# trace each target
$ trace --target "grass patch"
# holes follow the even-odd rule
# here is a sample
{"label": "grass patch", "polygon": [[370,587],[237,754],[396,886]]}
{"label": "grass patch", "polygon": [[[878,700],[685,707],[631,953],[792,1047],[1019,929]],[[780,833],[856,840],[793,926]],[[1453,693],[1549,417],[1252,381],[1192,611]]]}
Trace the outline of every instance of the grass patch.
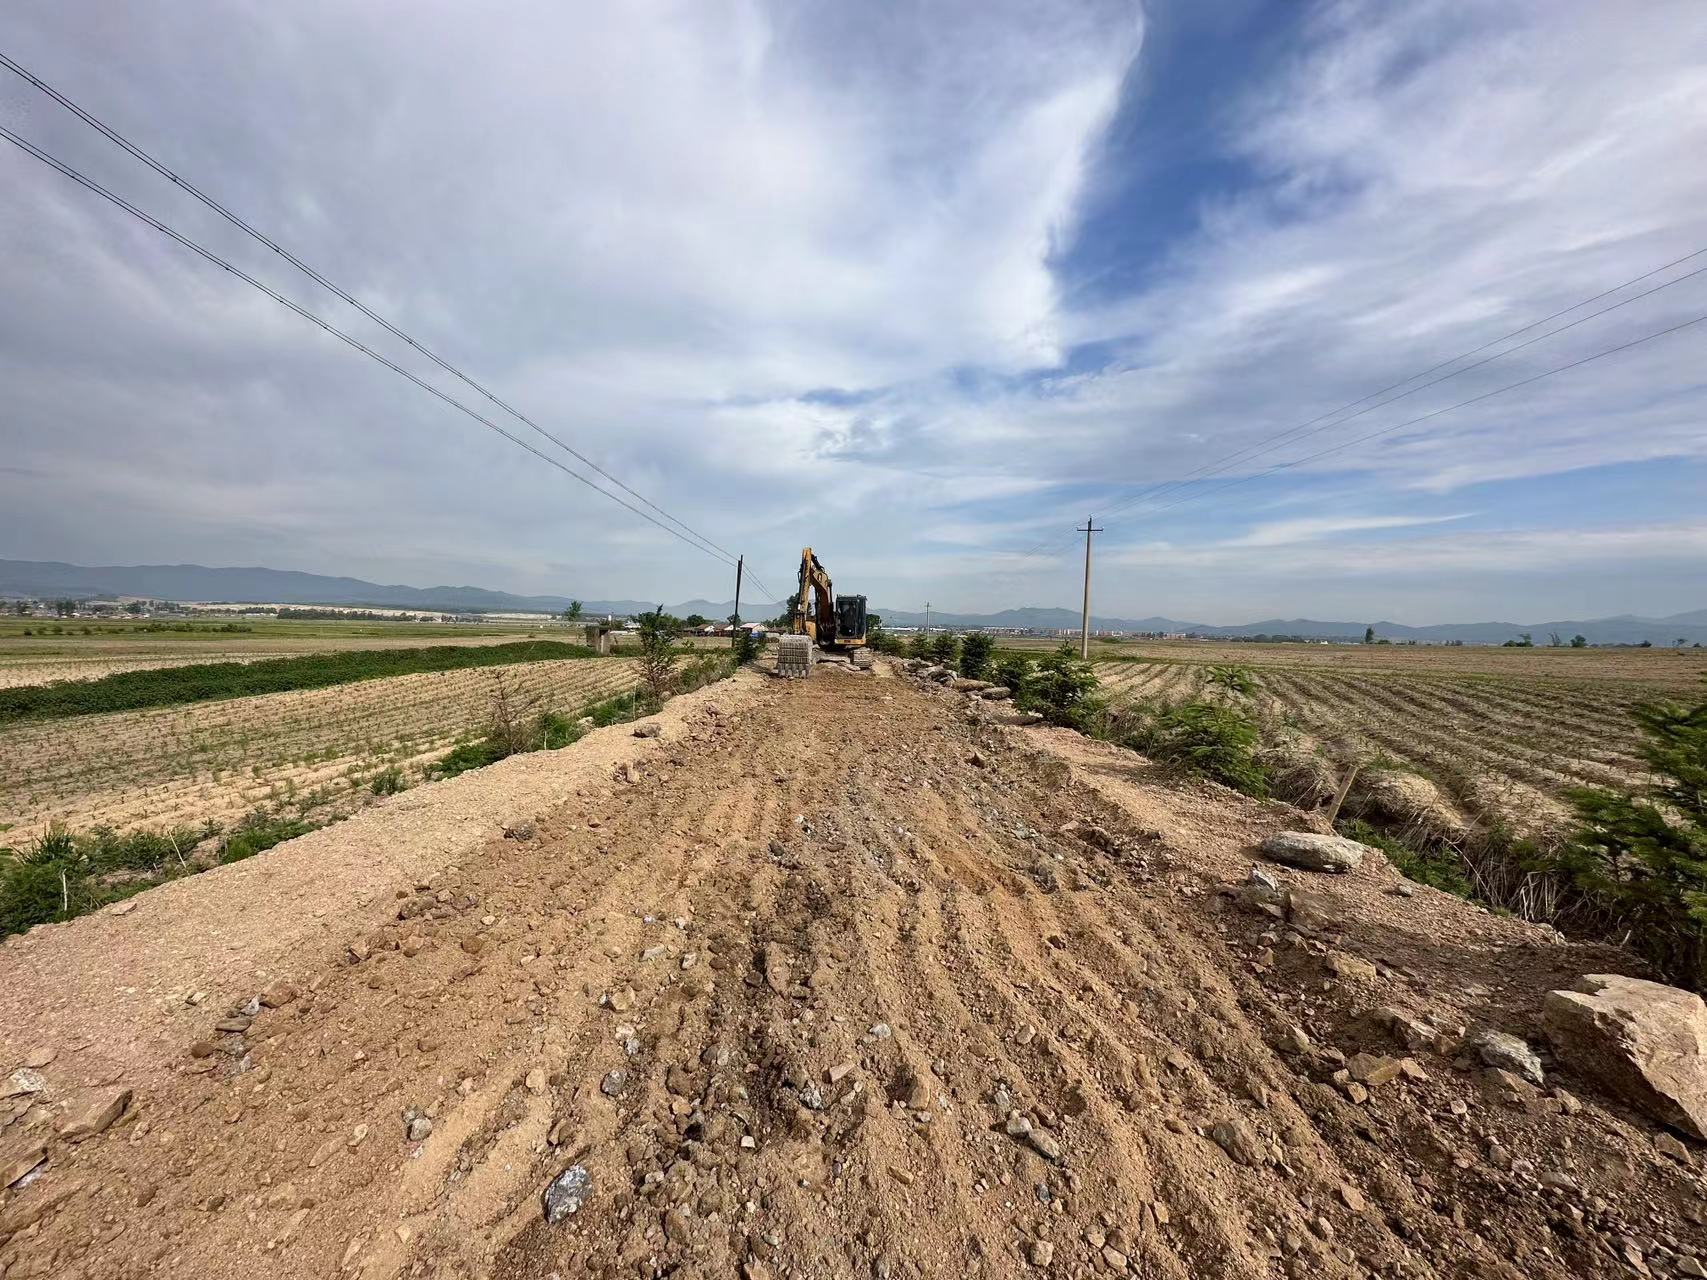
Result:
{"label": "grass patch", "polygon": [[243,818],[219,846],[219,863],[224,864],[235,863],[316,829],[316,824],[300,819],[291,819],[262,810],[253,810]]}
{"label": "grass patch", "polygon": [[1198,776],[1206,777],[1257,798],[1268,794],[1269,775],[1257,755],[1261,741],[1260,727],[1238,708],[1209,700],[1142,707],[1135,727],[1118,736],[1121,742],[1159,762]]}
{"label": "grass patch", "polygon": [[1408,879],[1468,899],[1476,899],[1475,887],[1467,876],[1461,859],[1446,849],[1417,849],[1383,832],[1362,819],[1346,819],[1337,824],[1340,834],[1364,844],[1380,849],[1396,869]]}
{"label": "grass patch", "polygon": [[410,674],[502,666],[516,663],[594,657],[594,651],[587,646],[540,640],[488,646],[434,646],[412,649],[376,649],[314,654],[253,662],[204,663],[114,674],[98,679],[0,689],[0,724],[141,709],[323,687]]}

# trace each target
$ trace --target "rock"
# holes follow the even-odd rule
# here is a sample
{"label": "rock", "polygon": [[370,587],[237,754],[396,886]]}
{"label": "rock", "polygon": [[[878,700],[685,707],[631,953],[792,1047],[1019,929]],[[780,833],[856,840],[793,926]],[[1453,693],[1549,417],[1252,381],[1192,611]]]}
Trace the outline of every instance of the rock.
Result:
{"label": "rock", "polygon": [[1269,837],[1261,846],[1261,852],[1272,860],[1305,870],[1340,873],[1356,870],[1367,853],[1376,852],[1369,846],[1341,837],[1308,832],[1282,832]]}
{"label": "rock", "polygon": [[1521,1038],[1492,1028],[1481,1028],[1472,1033],[1465,1041],[1465,1049],[1474,1054],[1487,1066],[1508,1071],[1536,1086],[1543,1085],[1544,1075],[1539,1059],[1533,1049]]}
{"label": "rock", "polygon": [[97,1093],[61,1131],[62,1137],[71,1142],[78,1142],[102,1133],[114,1123],[129,1107],[133,1094],[129,1088],[110,1088]]}
{"label": "rock", "polygon": [[546,1071],[541,1067],[535,1067],[526,1074],[524,1084],[529,1093],[537,1096],[545,1092],[547,1080]]}
{"label": "rock", "polygon": [[654,738],[659,736],[661,732],[661,725],[655,721],[647,721],[636,725],[632,732],[634,737],[641,738]]}
{"label": "rock", "polygon": [[1053,1258],[1054,1246],[1049,1240],[1036,1240],[1031,1244],[1028,1254],[1028,1259],[1031,1265],[1042,1268],[1050,1267]]}
{"label": "rock", "polygon": [[606,1000],[610,1008],[617,1012],[625,1012],[632,1008],[636,999],[635,992],[631,986],[624,986],[608,993]]}
{"label": "rock", "polygon": [[572,1165],[559,1174],[547,1187],[543,1195],[544,1212],[546,1223],[554,1225],[574,1214],[582,1207],[592,1190],[591,1177],[583,1165]]}
{"label": "rock", "polygon": [[1402,1071],[1401,1063],[1393,1058],[1358,1052],[1348,1060],[1347,1067],[1352,1079],[1372,1087],[1389,1083],[1398,1078]]}
{"label": "rock", "polygon": [[1234,1162],[1247,1166],[1258,1167],[1266,1163],[1266,1152],[1249,1126],[1241,1119],[1234,1117],[1219,1121],[1210,1129],[1210,1136]]}
{"label": "rock", "polygon": [[10,1187],[24,1179],[46,1160],[46,1147],[38,1143],[23,1149],[0,1155],[0,1187]]}
{"label": "rock", "polygon": [[1011,699],[1013,695],[1012,690],[1004,686],[997,686],[985,690],[979,695],[982,700],[989,701],[1003,701]]}
{"label": "rock", "polygon": [[1673,986],[1617,975],[1586,975],[1569,990],[1550,991],[1543,1004],[1543,1024],[1557,1059],[1656,1120],[1697,1138],[1707,1137],[1707,1006],[1700,997]]}
{"label": "rock", "polygon": [[298,993],[295,987],[288,983],[281,982],[269,988],[260,995],[261,1004],[265,1007],[275,1009],[286,1006],[294,1002],[298,997]]}
{"label": "rock", "polygon": [[1047,1131],[1033,1126],[1025,1136],[1032,1147],[1038,1154],[1053,1162],[1059,1162],[1062,1153],[1058,1140]]}
{"label": "rock", "polygon": [[855,1064],[851,1061],[844,1061],[830,1067],[826,1073],[827,1082],[833,1085],[838,1083],[855,1069]]}
{"label": "rock", "polygon": [[1247,883],[1251,888],[1271,894],[1278,895],[1280,891],[1280,884],[1275,877],[1260,867],[1253,865],[1250,870]]}
{"label": "rock", "polygon": [[461,940],[461,949],[470,956],[479,956],[484,949],[486,944],[484,939],[476,935],[468,935]]}
{"label": "rock", "polygon": [[49,1065],[56,1056],[56,1050],[49,1046],[38,1046],[27,1053],[22,1065],[29,1069],[38,1069]]}
{"label": "rock", "polygon": [[1432,1049],[1437,1046],[1441,1035],[1434,1029],[1406,1014],[1401,1010],[1390,1007],[1384,1007],[1376,1010],[1372,1016],[1375,1022],[1386,1027],[1400,1044],[1411,1051]]}
{"label": "rock", "polygon": [[1349,977],[1373,980],[1378,976],[1376,967],[1371,961],[1345,952],[1336,950],[1327,952],[1324,962],[1327,971],[1338,977]]}
{"label": "rock", "polygon": [[45,1078],[36,1070],[25,1068],[14,1072],[0,1087],[0,1099],[15,1097],[24,1094],[32,1094],[42,1092],[46,1087]]}
{"label": "rock", "polygon": [[1654,1145],[1657,1152],[1686,1166],[1692,1164],[1692,1158],[1688,1148],[1678,1139],[1670,1133],[1663,1131],[1654,1136]]}
{"label": "rock", "polygon": [[765,945],[761,958],[766,984],[773,993],[779,995],[787,995],[791,965],[787,952],[777,943],[772,942]]}
{"label": "rock", "polygon": [[406,1134],[407,1139],[412,1142],[424,1141],[433,1132],[433,1123],[431,1119],[425,1116],[416,1116],[407,1121]]}
{"label": "rock", "polygon": [[627,1087],[628,1077],[626,1070],[618,1067],[608,1072],[601,1081],[600,1088],[601,1092],[610,1097],[619,1097]]}
{"label": "rock", "polygon": [[536,825],[532,820],[524,819],[510,820],[503,824],[502,831],[504,838],[522,842],[532,840],[536,834]]}
{"label": "rock", "polygon": [[137,902],[133,899],[127,899],[108,908],[108,914],[115,916],[125,916],[135,909]]}

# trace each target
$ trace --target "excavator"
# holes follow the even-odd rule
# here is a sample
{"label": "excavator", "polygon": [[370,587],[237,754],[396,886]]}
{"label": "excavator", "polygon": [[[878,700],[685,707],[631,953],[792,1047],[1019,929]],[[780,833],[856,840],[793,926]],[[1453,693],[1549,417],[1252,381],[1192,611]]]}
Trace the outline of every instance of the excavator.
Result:
{"label": "excavator", "polygon": [[779,639],[778,674],[799,678],[809,675],[819,649],[859,652],[867,643],[866,597],[862,595],[834,595],[831,577],[809,546],[802,550],[798,589],[791,621],[791,632]]}

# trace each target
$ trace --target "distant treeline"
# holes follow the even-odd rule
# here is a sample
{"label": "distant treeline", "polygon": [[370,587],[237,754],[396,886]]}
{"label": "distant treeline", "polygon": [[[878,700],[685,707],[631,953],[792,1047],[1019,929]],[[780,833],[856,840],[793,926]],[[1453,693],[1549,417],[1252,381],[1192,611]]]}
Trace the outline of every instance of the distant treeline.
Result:
{"label": "distant treeline", "polygon": [[301,607],[279,607],[275,609],[263,609],[254,611],[275,614],[281,620],[299,620],[312,621],[345,620],[391,622],[434,622],[439,620],[439,614],[384,613],[367,610]]}
{"label": "distant treeline", "polygon": [[530,641],[490,646],[433,646],[411,649],[383,649],[314,654],[253,662],[205,663],[120,673],[97,679],[0,689],[0,724],[157,707],[322,687],[409,674],[507,665],[522,662],[593,657],[595,651],[585,646],[552,641]]}

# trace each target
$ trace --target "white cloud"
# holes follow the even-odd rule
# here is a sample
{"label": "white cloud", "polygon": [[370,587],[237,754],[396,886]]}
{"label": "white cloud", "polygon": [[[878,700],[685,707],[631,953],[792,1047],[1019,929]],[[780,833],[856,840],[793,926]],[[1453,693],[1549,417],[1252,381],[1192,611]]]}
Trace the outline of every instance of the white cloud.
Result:
{"label": "white cloud", "polygon": [[[1093,193],[1134,158],[1102,147],[1143,30],[1129,3],[1000,3],[862,7],[758,3],[525,5],[488,24],[447,3],[217,5],[180,18],[80,1],[20,0],[9,50],[695,526],[752,556],[769,585],[786,589],[793,547],[821,545],[844,580],[896,606],[929,592],[971,607],[1059,600],[1057,566],[1008,554],[1142,482],[1165,481],[1694,247],[1707,191],[1707,9],[1688,0],[1647,4],[1640,19],[1592,0],[1323,4],[1298,57],[1210,102],[1251,181],[1212,197],[1135,293],[1086,305],[1055,274]],[[23,531],[12,553],[68,558],[242,561],[397,578],[409,574],[589,595],[714,596],[724,571],[598,499],[10,152],[1,155],[0,372],[11,398],[0,424],[0,500]],[[1216,544],[1166,552],[1206,577],[1182,597],[1242,612],[1252,598],[1238,549],[1265,548],[1370,590],[1336,553],[1335,535],[1390,530],[1372,546],[1413,579],[1466,565],[1478,546],[1417,532],[1465,485],[1665,458],[1707,458],[1700,330],[1552,379],[1306,467],[1344,519],[1215,499]],[[14,83],[0,82],[0,117],[343,322],[354,318]],[[1704,278],[1259,461],[1257,467],[1460,399],[1707,306]],[[1156,527],[1129,521],[1109,534],[1109,603],[1142,605],[1153,586],[1117,556],[1121,538]],[[1084,342],[1109,344],[1107,367],[1061,369],[1063,354]],[[1664,555],[1609,535],[1591,565]],[[1494,539],[1518,563],[1525,532]]]}

